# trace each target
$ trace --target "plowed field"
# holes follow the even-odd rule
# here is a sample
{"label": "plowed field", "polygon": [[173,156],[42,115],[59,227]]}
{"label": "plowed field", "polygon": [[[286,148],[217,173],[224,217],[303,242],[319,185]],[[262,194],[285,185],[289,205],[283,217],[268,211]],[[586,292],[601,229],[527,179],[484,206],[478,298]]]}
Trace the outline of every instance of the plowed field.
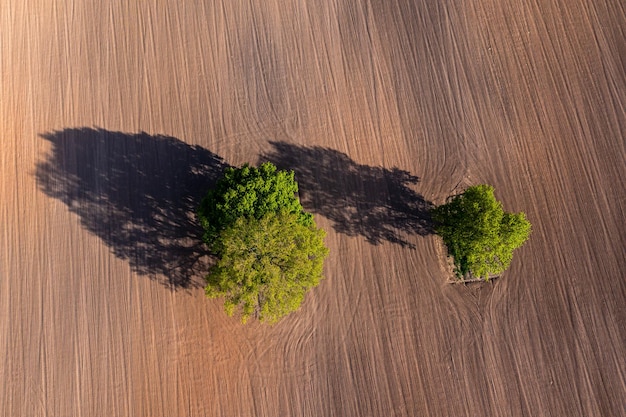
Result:
{"label": "plowed field", "polygon": [[[626,8],[621,0],[362,0],[196,0],[176,1],[2,0],[0,12],[0,416],[625,416],[626,406]],[[240,322],[223,314],[221,301],[204,298],[201,279],[207,265],[192,210],[225,166],[268,161],[296,171],[302,202],[326,231],[330,253],[322,284],[309,293],[300,310],[274,326]],[[508,211],[524,211],[533,225],[532,237],[516,254],[509,272],[491,283],[450,285],[444,248],[428,220],[428,208],[469,185],[491,183]]]}

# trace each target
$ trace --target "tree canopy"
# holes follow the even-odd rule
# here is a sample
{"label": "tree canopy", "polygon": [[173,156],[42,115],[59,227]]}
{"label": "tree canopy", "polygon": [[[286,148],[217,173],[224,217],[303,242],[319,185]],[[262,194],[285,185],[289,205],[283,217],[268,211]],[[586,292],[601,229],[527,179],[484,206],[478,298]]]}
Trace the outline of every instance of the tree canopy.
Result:
{"label": "tree canopy", "polygon": [[322,241],[326,233],[313,225],[303,226],[296,214],[284,212],[278,214],[270,212],[258,220],[252,217],[241,217],[220,233],[221,249],[220,258],[207,277],[206,294],[210,297],[225,297],[225,310],[231,316],[238,305],[241,309],[241,315],[244,322],[251,316],[255,315],[262,321],[273,323],[282,317],[298,309],[307,291],[318,285],[322,276],[323,261],[329,252]]}
{"label": "tree canopy", "polygon": [[225,311],[230,315],[239,310],[243,323],[253,316],[262,321],[274,323],[284,316],[298,309],[307,291],[319,284],[322,277],[323,261],[329,253],[323,242],[325,232],[317,228],[311,214],[304,211],[297,196],[298,187],[292,172],[278,170],[272,163],[264,163],[258,168],[245,165],[240,168],[228,168],[216,187],[208,192],[198,210],[198,216],[204,231],[204,239],[218,259],[206,278],[207,284],[205,291],[209,298],[225,297]]}
{"label": "tree canopy", "polygon": [[208,192],[202,201],[198,210],[198,216],[204,231],[204,241],[213,249],[217,249],[214,245],[219,242],[219,234],[227,227],[231,225],[240,217],[251,217],[258,220],[268,213],[286,212],[296,214],[301,225],[313,225],[313,218],[311,214],[304,211],[297,196],[298,186],[294,179],[294,172],[278,170],[272,163],[267,162],[258,167],[252,167],[246,164],[239,168],[229,167],[213,189]]}
{"label": "tree canopy", "polygon": [[511,264],[513,251],[523,245],[530,235],[532,225],[527,221],[524,213],[508,213],[504,211],[501,203],[496,200],[493,187],[488,185],[478,185],[469,188],[463,193],[454,197],[446,203],[433,209],[433,219],[436,223],[435,230],[443,239],[451,256],[453,256],[457,274],[463,276],[467,274],[488,279],[490,275],[499,274],[506,270]]}

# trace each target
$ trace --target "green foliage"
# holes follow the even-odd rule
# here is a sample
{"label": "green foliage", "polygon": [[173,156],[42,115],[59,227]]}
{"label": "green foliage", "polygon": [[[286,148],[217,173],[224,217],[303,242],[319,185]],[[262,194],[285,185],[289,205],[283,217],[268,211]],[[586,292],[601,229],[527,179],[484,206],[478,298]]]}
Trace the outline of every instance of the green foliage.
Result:
{"label": "green foliage", "polygon": [[245,165],[240,168],[228,168],[216,187],[207,193],[198,210],[198,217],[204,230],[204,239],[218,259],[207,275],[206,295],[212,298],[225,297],[225,311],[231,316],[238,309],[244,322],[253,316],[267,322],[274,323],[284,316],[298,309],[307,291],[318,284],[322,278],[323,263],[329,251],[323,244],[325,233],[315,225],[312,215],[304,211],[297,197],[298,188],[293,172],[279,171],[272,163],[266,163],[257,168]]}
{"label": "green foliage", "polygon": [[206,294],[210,297],[225,297],[225,310],[231,315],[239,306],[243,323],[254,314],[262,321],[274,323],[284,316],[298,309],[307,291],[318,284],[322,278],[323,262],[329,251],[323,244],[324,231],[312,225],[304,225],[297,214],[282,212],[278,214],[270,212],[260,219],[252,217],[241,217],[220,233],[221,249],[221,258],[211,270],[207,278]]}
{"label": "green foliage", "polygon": [[457,274],[463,276],[469,273],[473,275],[487,279],[491,274],[498,274],[506,270],[511,263],[513,251],[524,244],[531,232],[531,225],[526,219],[524,213],[513,214],[504,212],[501,203],[495,199],[493,187],[488,185],[479,185],[468,188],[463,194],[454,197],[447,203],[432,210],[433,218],[437,224],[435,230],[443,239],[450,253],[454,258]]}
{"label": "green foliage", "polygon": [[277,213],[281,211],[296,214],[301,225],[313,225],[313,219],[311,214],[305,213],[297,197],[298,186],[294,179],[294,171],[280,171],[272,164],[268,162],[258,167],[252,167],[247,164],[239,168],[227,168],[223,178],[217,183],[215,188],[209,191],[202,201],[198,210],[198,217],[205,232],[204,241],[215,251],[220,252],[215,243],[219,243],[218,236],[224,229],[232,224],[240,217],[250,217],[258,220],[268,213]]}

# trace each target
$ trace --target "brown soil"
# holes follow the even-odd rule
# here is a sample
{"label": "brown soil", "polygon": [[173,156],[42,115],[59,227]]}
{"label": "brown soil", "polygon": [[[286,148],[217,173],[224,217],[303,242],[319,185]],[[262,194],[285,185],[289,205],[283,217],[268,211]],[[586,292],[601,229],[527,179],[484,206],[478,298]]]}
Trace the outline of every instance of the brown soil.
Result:
{"label": "brown soil", "polygon": [[[74,1],[2,0],[0,16],[0,416],[611,416],[626,415],[626,221],[626,9],[620,0],[483,1],[378,0],[356,1]],[[220,301],[205,299],[200,285],[207,260],[198,246],[195,220],[186,215],[225,165],[269,160],[297,171],[303,201],[327,231],[331,251],[324,282],[309,294],[301,310],[272,328],[224,316]],[[534,228],[531,240],[517,252],[510,270],[492,284],[449,285],[438,238],[432,234],[427,209],[470,184],[491,183],[508,211],[525,211]]]}

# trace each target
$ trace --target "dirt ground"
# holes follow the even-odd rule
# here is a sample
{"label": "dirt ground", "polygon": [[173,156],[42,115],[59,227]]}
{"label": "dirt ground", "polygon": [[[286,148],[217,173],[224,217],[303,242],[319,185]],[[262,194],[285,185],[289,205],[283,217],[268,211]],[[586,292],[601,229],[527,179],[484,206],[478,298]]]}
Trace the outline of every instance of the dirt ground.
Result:
{"label": "dirt ground", "polygon": [[[626,414],[626,12],[622,0],[433,1],[429,0],[314,0],[98,1],[2,0],[0,8],[0,416],[622,416]],[[331,252],[322,284],[308,295],[300,311],[272,327],[225,317],[220,300],[206,300],[200,285],[206,264],[192,212],[200,197],[225,166],[268,160],[296,171],[304,204],[327,231]],[[491,183],[508,211],[525,211],[534,228],[530,241],[517,252],[510,271],[492,284],[446,285],[445,256],[428,220],[427,209],[470,184]]]}

